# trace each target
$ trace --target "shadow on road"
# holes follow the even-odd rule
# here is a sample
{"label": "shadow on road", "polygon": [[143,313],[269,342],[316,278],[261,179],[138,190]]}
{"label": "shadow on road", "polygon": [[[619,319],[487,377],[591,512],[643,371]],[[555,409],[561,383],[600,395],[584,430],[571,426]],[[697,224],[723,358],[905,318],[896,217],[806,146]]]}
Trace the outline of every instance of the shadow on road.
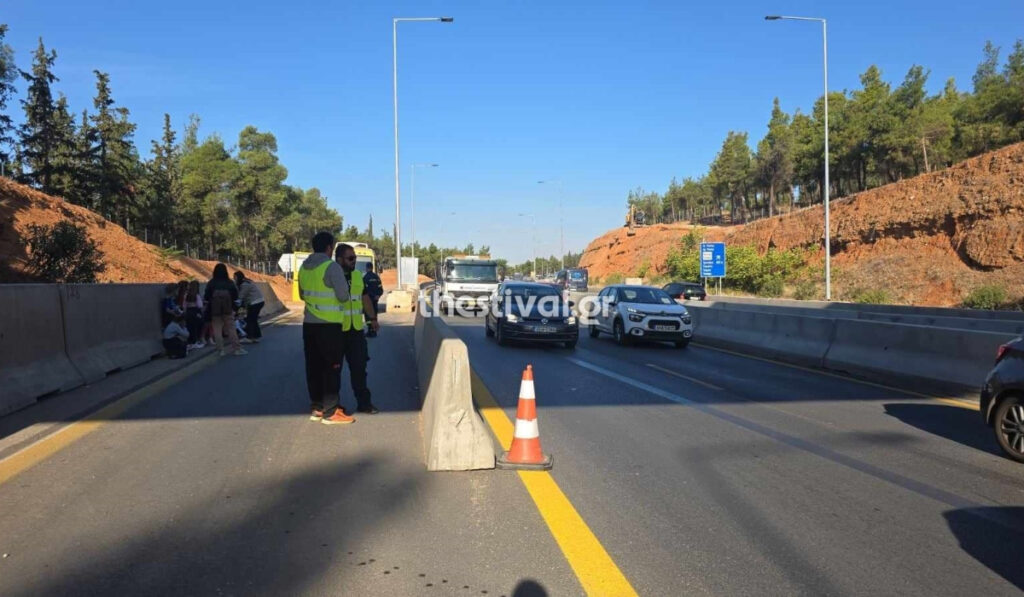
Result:
{"label": "shadow on road", "polygon": [[885,413],[907,424],[924,431],[994,455],[1002,455],[991,429],[985,425],[977,411],[947,405],[931,403],[893,403],[884,405]]}
{"label": "shadow on road", "polygon": [[[951,510],[943,513],[951,531],[957,539],[962,549],[978,561],[1019,589],[1024,590],[1024,554],[1019,546],[1021,535],[1019,529],[1024,528],[1024,507],[985,507]],[[1005,521],[1011,524],[1002,524],[996,521]],[[1015,526],[1017,530],[1008,529]]]}
{"label": "shadow on road", "polygon": [[[416,491],[417,481],[383,459],[365,458],[346,465],[325,464],[276,482],[266,481],[192,505],[167,520],[97,521],[84,536],[74,537],[76,554],[49,562],[34,562],[32,575],[17,582],[8,574],[0,592],[8,596],[65,595],[164,595],[243,594],[292,595],[315,592],[316,583],[323,582],[326,569],[358,566],[359,554],[352,555],[362,536],[374,532],[407,503]],[[366,589],[346,588],[334,587],[340,594],[355,594]],[[351,578],[347,570],[331,575],[333,580]],[[384,484],[390,488],[386,492],[374,490]],[[359,498],[368,495],[377,495],[372,501]]]}

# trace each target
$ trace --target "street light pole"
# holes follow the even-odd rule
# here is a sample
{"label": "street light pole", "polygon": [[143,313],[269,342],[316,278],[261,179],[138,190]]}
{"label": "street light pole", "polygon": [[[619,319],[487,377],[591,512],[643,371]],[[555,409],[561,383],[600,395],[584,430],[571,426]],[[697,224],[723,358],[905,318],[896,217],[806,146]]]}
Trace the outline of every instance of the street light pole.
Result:
{"label": "street light pole", "polygon": [[398,288],[402,289],[401,254],[400,221],[400,190],[399,135],[397,77],[397,26],[399,22],[440,22],[449,23],[453,22],[453,17],[428,17],[426,18],[393,18],[393,103],[394,125],[394,144],[395,148],[394,159],[395,193],[395,206],[396,210],[395,225],[396,263]]}
{"label": "street light pole", "polygon": [[553,182],[558,185],[559,209],[560,240],[561,269],[565,269],[564,235],[563,201],[564,190],[562,186],[561,180],[553,179],[538,181],[538,184],[552,183]]}
{"label": "street light pole", "polygon": [[831,301],[830,248],[830,183],[829,174],[830,170],[829,157],[828,93],[827,21],[823,18],[800,17],[790,16],[771,15],[765,17],[765,20],[794,20],[819,22],[822,24],[823,44],[824,94],[824,157],[825,161],[824,168],[824,202],[825,224],[824,228],[825,252],[825,295],[826,301]]}
{"label": "street light pole", "polygon": [[412,257],[415,258],[416,242],[415,213],[415,168],[420,167],[438,167],[438,164],[435,163],[411,164],[411,199],[412,239]]}

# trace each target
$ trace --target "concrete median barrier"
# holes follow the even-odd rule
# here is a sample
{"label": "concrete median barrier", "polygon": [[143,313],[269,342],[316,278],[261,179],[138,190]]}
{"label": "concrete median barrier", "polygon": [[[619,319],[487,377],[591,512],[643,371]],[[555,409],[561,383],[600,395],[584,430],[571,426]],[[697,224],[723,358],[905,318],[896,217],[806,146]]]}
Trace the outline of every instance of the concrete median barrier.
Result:
{"label": "concrete median barrier", "polygon": [[264,298],[264,307],[261,311],[261,317],[264,317],[277,314],[287,309],[279,299],[275,293],[269,282],[255,282]]}
{"label": "concrete median barrier", "polygon": [[405,290],[393,290],[387,293],[385,304],[386,312],[393,313],[411,313],[415,311],[416,295],[412,292]]}
{"label": "concrete median barrier", "polygon": [[84,379],[71,363],[65,351],[63,319],[59,289],[56,285],[38,284],[0,285],[0,304],[5,305],[0,311],[0,416],[32,404],[39,397],[50,393],[69,390],[85,383]]}
{"label": "concrete median barrier", "polygon": [[806,317],[749,311],[717,309],[703,306],[688,305],[688,309],[695,321],[694,342],[740,351],[778,360],[813,366],[822,367],[834,333],[835,320],[830,319]]}
{"label": "concrete median barrier", "polygon": [[471,389],[471,374],[467,347],[440,317],[426,317],[421,310],[416,317],[414,337],[419,387],[422,404],[420,416],[427,469],[431,471],[445,471],[490,469],[495,467],[495,452],[490,434],[474,407]]}
{"label": "concrete median barrier", "polygon": [[64,332],[67,355],[88,383],[102,379],[107,373],[141,364],[162,353],[160,304],[163,294],[163,284],[73,284],[59,286],[64,310]]}
{"label": "concrete median barrier", "polygon": [[835,336],[824,362],[827,368],[865,375],[943,383],[966,389],[979,389],[993,364],[998,346],[1014,338],[1013,334],[1007,334],[859,320],[837,320]]}

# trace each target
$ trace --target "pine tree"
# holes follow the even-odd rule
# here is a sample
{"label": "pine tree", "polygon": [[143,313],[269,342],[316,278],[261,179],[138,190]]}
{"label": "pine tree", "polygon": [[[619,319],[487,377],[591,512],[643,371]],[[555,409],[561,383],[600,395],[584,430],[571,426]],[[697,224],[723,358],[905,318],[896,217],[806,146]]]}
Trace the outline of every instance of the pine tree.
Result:
{"label": "pine tree", "polygon": [[79,178],[79,161],[76,152],[75,140],[76,134],[73,117],[69,112],[66,98],[62,93],[56,102],[54,116],[55,130],[57,137],[52,160],[53,173],[49,187],[43,187],[43,192],[63,198],[73,203],[79,203],[77,195],[77,182]]}
{"label": "pine tree", "polygon": [[96,207],[102,215],[112,220],[116,218],[130,229],[130,219],[136,212],[138,206],[136,188],[141,169],[137,152],[132,139],[136,126],[128,121],[129,111],[123,107],[115,107],[111,95],[109,74],[95,70],[97,94],[93,102],[97,112],[92,117],[97,136],[97,183],[98,201]]}
{"label": "pine tree", "polygon": [[51,188],[51,179],[54,173],[53,160],[59,137],[55,114],[56,110],[51,91],[51,84],[59,79],[51,72],[57,55],[55,51],[47,52],[41,37],[33,59],[32,73],[20,71],[22,76],[28,84],[27,98],[21,101],[26,117],[25,121],[20,130],[20,159],[29,170],[24,176],[24,181],[46,190]]}
{"label": "pine tree", "polygon": [[152,140],[152,150],[153,157],[146,165],[146,191],[141,211],[141,222],[147,229],[177,239],[177,221],[175,216],[179,208],[180,186],[180,153],[176,144],[176,135],[171,126],[170,115],[165,113],[162,137],[160,141]]}
{"label": "pine tree", "polygon": [[5,171],[9,172],[15,141],[14,136],[15,128],[11,116],[7,113],[8,103],[16,91],[13,83],[18,78],[18,72],[14,60],[14,52],[10,45],[6,44],[4,39],[9,27],[5,24],[0,24],[0,161],[5,165]]}
{"label": "pine tree", "polygon": [[77,182],[75,192],[71,201],[95,211],[98,203],[98,168],[97,150],[98,136],[89,116],[87,110],[83,110],[74,140],[74,152],[77,164]]}
{"label": "pine tree", "polygon": [[779,99],[775,98],[766,136],[759,142],[756,160],[756,166],[761,180],[767,189],[769,197],[769,216],[774,215],[776,195],[779,191],[786,192],[792,184],[793,170],[793,154],[794,150],[792,135],[789,124],[789,117],[780,107]]}

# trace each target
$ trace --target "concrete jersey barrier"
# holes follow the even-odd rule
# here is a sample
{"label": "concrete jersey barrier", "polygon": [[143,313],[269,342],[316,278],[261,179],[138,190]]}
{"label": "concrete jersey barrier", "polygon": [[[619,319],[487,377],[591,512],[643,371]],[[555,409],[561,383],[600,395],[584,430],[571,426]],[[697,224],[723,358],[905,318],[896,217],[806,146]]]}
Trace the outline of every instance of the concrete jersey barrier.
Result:
{"label": "concrete jersey barrier", "polygon": [[286,309],[285,305],[281,302],[275,293],[270,283],[262,281],[256,281],[254,282],[259,289],[264,299],[264,306],[261,312],[261,316],[267,316],[279,313]]}
{"label": "concrete jersey barrier", "polygon": [[418,379],[422,403],[421,418],[424,451],[428,471],[441,471],[490,469],[495,467],[495,453],[490,434],[474,407],[471,389],[471,374],[467,347],[440,317],[425,317],[422,311],[417,311],[414,336]]}
{"label": "concrete jersey barrier", "polygon": [[698,342],[718,347],[744,351],[773,359],[818,367],[822,367],[834,333],[835,321],[831,319],[772,314],[753,311],[726,310],[688,304],[687,308],[694,320],[695,326],[694,338]]}
{"label": "concrete jersey barrier", "polygon": [[59,286],[64,312],[64,332],[67,355],[88,383],[96,382],[110,372],[134,366],[150,360],[163,352],[161,337],[161,302],[164,295],[164,286],[159,284],[72,284]]}
{"label": "concrete jersey barrier", "polygon": [[825,360],[825,366],[830,369],[913,380],[936,381],[964,388],[979,389],[993,365],[998,346],[1016,337],[1008,334],[860,320],[836,320],[836,334]]}
{"label": "concrete jersey barrier", "polygon": [[85,380],[68,358],[65,349],[63,316],[59,286],[48,284],[21,284],[17,285],[0,285],[0,304],[5,305],[0,311],[0,416],[34,403],[38,397],[55,392],[69,390],[84,384]]}

